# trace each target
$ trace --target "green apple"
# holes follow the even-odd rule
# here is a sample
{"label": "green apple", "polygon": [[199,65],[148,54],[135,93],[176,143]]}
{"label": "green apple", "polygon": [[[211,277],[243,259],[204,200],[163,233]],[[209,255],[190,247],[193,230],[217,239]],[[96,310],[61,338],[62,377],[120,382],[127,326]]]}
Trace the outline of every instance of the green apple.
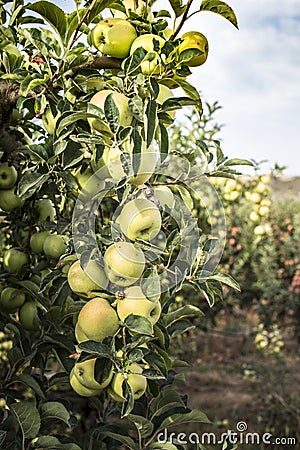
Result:
{"label": "green apple", "polygon": [[28,263],[28,259],[26,254],[23,251],[13,248],[10,249],[5,251],[3,257],[3,266],[6,271],[12,274],[18,274],[18,275],[23,273]]}
{"label": "green apple", "polygon": [[92,397],[101,394],[102,390],[103,389],[94,389],[88,388],[82,385],[74,373],[74,367],[71,371],[70,376],[70,384],[74,391],[79,395],[85,397]]}
{"label": "green apple", "polygon": [[168,186],[162,185],[161,186],[157,186],[153,188],[154,195],[157,200],[158,200],[160,204],[163,209],[167,206],[171,211],[174,207],[175,203],[174,196],[171,190]]}
{"label": "green apple", "polygon": [[43,246],[43,251],[48,258],[57,260],[58,259],[66,252],[67,246],[67,239],[65,236],[61,235],[54,234],[50,234],[45,240]]}
{"label": "green apple", "polygon": [[155,238],[161,229],[161,215],[156,205],[150,200],[143,198],[137,198],[132,200],[131,200],[124,205],[116,221],[120,226],[122,232],[131,240],[135,241],[136,239],[140,239],[148,241]]}
{"label": "green apple", "polygon": [[31,235],[30,240],[30,247],[32,251],[36,254],[41,254],[44,252],[43,247],[44,243],[46,239],[50,234],[50,231],[40,231],[42,232],[38,232]]}
{"label": "green apple", "polygon": [[134,246],[134,244],[127,242],[118,242],[109,246],[104,254],[105,270],[106,274],[111,282],[119,286],[123,286],[124,287],[129,286],[137,281],[141,276],[145,267],[145,258],[142,251]]}
{"label": "green apple", "polygon": [[[165,101],[173,97],[174,97],[174,95],[170,88],[163,84],[160,84],[159,87],[159,92],[156,100],[158,104],[162,105]],[[174,110],[170,110],[172,111],[166,111],[173,121],[175,119],[176,111]]]}
{"label": "green apple", "polygon": [[[130,50],[130,54],[134,54],[132,53],[139,48],[144,48],[148,53],[144,59],[141,63],[141,69],[142,73],[148,75],[161,73],[162,69],[161,60],[159,53],[155,49],[158,44],[158,50],[162,48],[166,41],[161,37],[157,35],[151,34],[143,34],[136,39],[135,39],[132,45]],[[153,44],[156,40],[157,44]]]}
{"label": "green apple", "polygon": [[95,358],[80,362],[76,362],[72,370],[75,377],[76,377],[80,384],[89,389],[101,390],[107,387],[110,383],[113,376],[113,372],[111,371],[108,377],[100,383],[95,380],[94,374],[96,358]]}
{"label": "green apple", "polygon": [[206,61],[208,54],[209,48],[207,39],[202,33],[195,31],[190,31],[186,33],[181,36],[182,41],[178,48],[179,53],[181,53],[185,50],[192,49],[199,49],[202,53],[193,57],[193,58],[185,63],[189,66],[193,67],[202,65]]}
{"label": "green apple", "polygon": [[[73,173],[81,189],[80,194],[89,197],[95,195],[105,189],[105,179],[102,179],[94,173],[92,169],[88,168],[83,172],[81,172],[81,168],[79,168]],[[109,177],[109,172],[102,174],[106,177]]]}
{"label": "green apple", "polygon": [[[128,105],[129,99],[123,94],[119,92],[109,89],[105,89],[98,92],[91,98],[90,103],[104,110],[105,100],[110,93],[119,111],[119,115],[120,125],[124,127],[130,126],[133,118]],[[112,133],[108,126],[103,122],[94,118],[89,118],[88,121],[91,128],[93,130],[100,133],[104,132],[108,133],[112,136]]]}
{"label": "green apple", "polygon": [[38,200],[35,205],[34,212],[36,216],[38,225],[42,226],[48,221],[54,222],[56,214],[56,211],[50,199],[44,199],[44,198]]}
{"label": "green apple", "polygon": [[0,207],[3,211],[10,212],[16,209],[17,209],[21,208],[24,204],[24,200],[21,199],[16,193],[16,187],[14,186],[13,188],[0,190]]}
{"label": "green apple", "polygon": [[[126,371],[126,375],[127,381],[133,393],[134,400],[139,399],[145,392],[147,388],[147,381],[146,377],[142,375],[142,368],[136,363],[132,363],[127,367]],[[125,379],[125,375],[121,373],[118,373],[114,375],[108,391],[110,395],[115,401],[120,402],[124,402],[125,398],[123,397],[123,393],[122,386]]]}
{"label": "green apple", "polygon": [[240,192],[236,190],[233,190],[224,194],[224,199],[230,201],[234,201],[239,197],[240,193]]}
{"label": "green apple", "polygon": [[[246,199],[248,197],[249,200],[253,203],[260,203],[261,199],[261,197],[259,193],[257,192],[251,192],[253,193],[249,193],[249,197],[248,195],[246,195]],[[246,194],[248,194],[247,192]]]}
{"label": "green apple", "polygon": [[257,185],[256,187],[256,191],[260,193],[262,193],[269,190],[269,186],[266,184],[260,181]]}
{"label": "green apple", "polygon": [[254,230],[254,234],[258,236],[260,236],[264,234],[265,232],[265,227],[263,225],[259,225],[255,227]]}
{"label": "green apple", "polygon": [[258,212],[260,216],[265,217],[268,215],[269,215],[270,211],[269,207],[267,206],[261,206],[258,211]]}
{"label": "green apple", "polygon": [[137,35],[136,31],[133,25],[127,21],[121,18],[108,18],[99,22],[92,31],[92,41],[94,45],[102,54],[117,58],[126,58],[129,54],[130,48]]}
{"label": "green apple", "polygon": [[15,184],[17,180],[18,174],[16,170],[13,166],[9,166],[7,162],[0,164],[0,189],[8,189],[12,188]]}
{"label": "green apple", "polygon": [[0,310],[4,312],[10,313],[14,313],[17,312],[20,307],[25,302],[26,298],[25,293],[18,289],[10,287],[6,287],[1,293],[0,302]]}
{"label": "green apple", "polygon": [[93,340],[101,343],[105,337],[114,335],[119,330],[119,322],[117,314],[108,301],[100,297],[96,297],[86,303],[81,310],[78,316],[78,320],[75,329],[75,334],[76,338],[79,343],[88,340]]}
{"label": "green apple", "polygon": [[269,198],[263,198],[261,201],[261,206],[266,206],[270,207],[272,203],[271,199]]}
{"label": "green apple", "polygon": [[21,307],[19,311],[19,318],[20,322],[26,331],[36,331],[39,329],[40,325],[40,320],[38,314],[38,306],[36,302],[32,301],[29,301],[24,303]]}
{"label": "green apple", "polygon": [[271,175],[267,174],[266,175],[262,175],[261,178],[261,182],[266,185],[268,185],[271,181]]}
{"label": "green apple", "polygon": [[144,294],[140,286],[132,286],[124,290],[124,298],[118,298],[117,305],[117,311],[119,318],[123,321],[131,314],[139,315],[146,318],[154,325],[158,320],[160,316],[161,312],[161,305],[159,301],[152,301],[147,298]]}
{"label": "green apple", "polygon": [[94,291],[105,289],[109,283],[104,270],[96,261],[92,260],[88,262],[85,271],[81,266],[79,261],[74,262],[70,268],[68,272],[68,282],[70,287],[73,292],[81,296],[90,297],[95,295]]}
{"label": "green apple", "polygon": [[250,220],[254,222],[259,222],[260,218],[256,211],[252,211],[249,216]]}

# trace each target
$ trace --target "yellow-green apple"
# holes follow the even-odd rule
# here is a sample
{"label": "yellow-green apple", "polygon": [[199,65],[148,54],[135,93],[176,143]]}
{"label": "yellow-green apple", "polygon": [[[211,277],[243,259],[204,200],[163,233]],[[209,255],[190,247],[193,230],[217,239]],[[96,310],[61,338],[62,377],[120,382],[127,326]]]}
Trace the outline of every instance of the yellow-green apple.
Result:
{"label": "yellow-green apple", "polygon": [[43,251],[48,258],[57,260],[58,259],[66,252],[67,246],[67,239],[64,235],[50,234],[45,240],[43,246]]}
{"label": "yellow-green apple", "polygon": [[[134,400],[139,399],[145,392],[147,388],[147,381],[146,377],[142,375],[142,368],[136,363],[132,363],[126,368],[126,378],[129,385],[133,393]],[[123,397],[123,393],[122,386],[125,379],[125,375],[122,373],[115,374],[109,387],[108,391],[110,395],[115,401],[120,402],[124,402],[125,398]]]}
{"label": "yellow-green apple", "polygon": [[13,274],[22,274],[24,271],[28,263],[28,259],[26,254],[23,251],[13,248],[10,249],[5,251],[3,257],[3,266],[6,271]]}
{"label": "yellow-green apple", "polygon": [[261,201],[261,206],[266,206],[270,207],[272,203],[271,199],[269,198],[263,198]]}
{"label": "yellow-green apple", "polygon": [[130,48],[137,35],[136,31],[133,25],[127,21],[121,18],[106,18],[99,22],[92,31],[92,41],[94,45],[102,54],[117,58],[126,58],[129,54]]}
{"label": "yellow-green apple", "polygon": [[[129,98],[122,93],[109,89],[105,89],[98,92],[91,98],[90,103],[104,110],[105,101],[108,95],[112,94],[112,98],[114,101],[119,111],[119,115],[120,125],[124,127],[130,126],[132,121],[133,117],[128,106]],[[89,118],[88,121],[91,129],[97,132],[105,132],[112,135],[112,133],[108,126],[102,121],[95,118]]]}
{"label": "yellow-green apple", "polygon": [[79,343],[88,340],[93,340],[98,342],[102,342],[104,338],[115,335],[119,328],[119,320],[115,310],[106,299],[100,297],[96,297],[86,303],[81,310],[78,316],[78,320],[75,329],[75,334],[76,338]]}
{"label": "yellow-green apple", "polygon": [[103,389],[94,389],[88,388],[82,385],[78,379],[74,374],[74,370],[72,368],[70,375],[70,384],[74,391],[79,395],[85,397],[92,397],[101,394],[102,390]]}
{"label": "yellow-green apple", "polygon": [[161,312],[161,305],[159,301],[152,301],[147,298],[144,294],[140,286],[132,286],[125,289],[124,293],[124,297],[119,297],[117,301],[117,311],[119,318],[123,321],[131,314],[138,315],[147,318],[153,326],[157,322],[160,316]]}
{"label": "yellow-green apple", "polygon": [[[162,69],[161,59],[159,50],[163,47],[166,41],[161,37],[157,35],[151,34],[143,34],[136,38],[133,42],[130,50],[130,54],[134,54],[132,53],[139,48],[144,48],[148,53],[144,59],[141,63],[141,69],[142,73],[148,75],[161,73],[160,72]],[[158,45],[158,53],[156,49]],[[153,43],[156,41],[156,44]]]}
{"label": "yellow-green apple", "polygon": [[17,180],[18,175],[16,170],[13,166],[9,166],[7,162],[0,164],[0,189],[8,189],[12,188],[15,184]]}
{"label": "yellow-green apple", "polygon": [[26,298],[25,293],[18,289],[11,287],[7,287],[1,292],[0,303],[0,310],[4,312],[10,313],[14,313],[18,311],[18,310],[22,305],[25,302]]}
{"label": "yellow-green apple", "polygon": [[260,193],[262,193],[266,191],[267,190],[269,190],[269,186],[268,186],[264,183],[263,182],[259,182],[256,187],[256,191]]}
{"label": "yellow-green apple", "polygon": [[150,200],[143,198],[137,198],[132,200],[131,200],[123,206],[119,215],[116,220],[116,221],[120,226],[122,232],[131,240],[142,239],[148,241],[155,238],[161,229],[161,215],[156,205]]}
{"label": "yellow-green apple", "polygon": [[162,185],[160,186],[155,186],[153,189],[154,195],[155,197],[159,202],[162,208],[169,207],[167,208],[173,209],[175,203],[174,198],[174,196],[171,190],[168,186]]}
{"label": "yellow-green apple", "polygon": [[209,48],[207,39],[202,33],[195,31],[191,31],[184,33],[181,37],[182,41],[178,48],[179,53],[181,53],[185,50],[194,49],[199,49],[202,53],[193,57],[185,63],[189,66],[193,67],[202,65],[206,61],[208,54]]}
{"label": "yellow-green apple", "polygon": [[71,266],[68,272],[68,282],[70,287],[73,292],[81,296],[90,297],[97,295],[93,291],[101,290],[102,289],[106,289],[108,282],[105,272],[98,262],[94,260],[90,260],[87,265],[85,269],[82,268],[79,261],[74,262]]}
{"label": "yellow-green apple", "polygon": [[268,215],[270,211],[268,206],[260,206],[259,210],[258,211],[259,215],[263,217],[267,216]]}
{"label": "yellow-green apple", "polygon": [[260,236],[264,234],[265,232],[265,227],[263,225],[259,225],[255,227],[254,230],[254,234],[258,236]]}
{"label": "yellow-green apple", "polygon": [[[261,199],[261,197],[259,193],[257,192],[253,192],[249,194],[249,200],[254,203],[260,203]],[[248,197],[247,195],[246,197]]]}
{"label": "yellow-green apple", "polygon": [[256,211],[252,211],[249,216],[250,220],[254,222],[259,222],[260,218]]}
{"label": "yellow-green apple", "polygon": [[91,196],[95,195],[99,193],[105,189],[105,177],[110,177],[108,172],[103,173],[102,179],[94,173],[92,169],[88,168],[83,172],[81,172],[81,168],[79,168],[73,173],[77,181],[79,186],[82,190],[81,191],[81,195],[87,196]]}
{"label": "yellow-green apple", "polygon": [[234,201],[239,197],[240,193],[240,192],[236,190],[232,190],[232,191],[225,193],[224,196],[225,199],[230,201]]}
{"label": "yellow-green apple", "polygon": [[44,199],[44,198],[38,200],[35,205],[34,212],[37,218],[37,223],[42,226],[48,221],[54,222],[53,221],[55,220],[56,212],[54,207],[53,204],[50,199]]}
{"label": "yellow-green apple", "polygon": [[40,325],[40,320],[38,314],[38,306],[36,302],[34,301],[29,301],[24,303],[21,307],[19,311],[19,318],[20,322],[26,331],[36,331],[39,329]]}
{"label": "yellow-green apple", "polygon": [[89,389],[101,390],[107,387],[111,381],[113,374],[112,370],[107,378],[100,383],[96,381],[94,376],[96,357],[82,362],[76,362],[72,370],[74,376],[76,377],[80,384]]}
{"label": "yellow-green apple", "polygon": [[145,258],[142,250],[138,249],[134,244],[127,242],[118,242],[109,246],[104,254],[105,270],[106,274],[111,282],[119,286],[126,287],[136,282],[141,276],[145,267]]}
{"label": "yellow-green apple", "polygon": [[44,243],[46,239],[50,234],[50,231],[46,230],[48,231],[43,231],[32,234],[30,238],[30,247],[33,252],[37,254],[41,254],[44,252],[43,247]]}
{"label": "yellow-green apple", "polygon": [[9,189],[4,189],[0,190],[0,207],[3,211],[10,212],[14,210],[14,209],[18,209],[22,207],[24,203],[24,199],[23,201],[16,193],[16,187],[13,187]]}
{"label": "yellow-green apple", "polygon": [[262,175],[261,178],[261,182],[267,185],[268,184],[271,182],[271,176],[268,174],[264,175]]}

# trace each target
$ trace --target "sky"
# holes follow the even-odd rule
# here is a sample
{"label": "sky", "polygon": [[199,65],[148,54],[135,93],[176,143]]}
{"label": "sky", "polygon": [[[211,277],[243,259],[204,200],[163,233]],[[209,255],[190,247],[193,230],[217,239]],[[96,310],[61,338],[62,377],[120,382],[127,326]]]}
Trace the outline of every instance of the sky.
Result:
{"label": "sky", "polygon": [[[238,18],[239,30],[223,18],[213,13],[205,12],[194,15],[185,25],[183,32],[192,30],[199,31],[207,36],[210,48],[209,56],[206,63],[202,66],[194,68],[189,80],[200,92],[203,101],[211,103],[217,100],[223,108],[215,114],[216,121],[225,125],[220,135],[222,142],[222,148],[226,156],[253,159],[257,161],[268,160],[261,168],[266,172],[276,164],[287,167],[283,174],[290,176],[300,175],[300,4],[299,0],[228,0],[227,2],[234,10]],[[61,0],[57,2],[67,10],[72,9],[72,0]],[[166,0],[159,0],[165,9],[171,9]],[[199,5],[200,1],[196,0],[194,4]]]}

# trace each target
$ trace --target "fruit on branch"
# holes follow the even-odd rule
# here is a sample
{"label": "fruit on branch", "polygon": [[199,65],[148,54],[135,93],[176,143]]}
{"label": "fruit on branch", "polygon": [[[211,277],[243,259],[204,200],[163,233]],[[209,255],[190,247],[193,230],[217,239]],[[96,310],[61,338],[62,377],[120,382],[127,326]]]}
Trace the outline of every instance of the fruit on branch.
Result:
{"label": "fruit on branch", "polygon": [[[73,173],[76,179],[81,190],[81,195],[88,196],[92,196],[104,190],[105,188],[105,180],[98,177],[89,167],[81,173],[81,166]],[[107,173],[103,174],[107,177],[110,175]]]}
{"label": "fruit on branch", "polygon": [[16,187],[11,187],[13,188],[0,190],[0,207],[3,211],[10,212],[23,206],[24,202],[16,193]]}
{"label": "fruit on branch", "polygon": [[6,271],[12,274],[16,274],[19,275],[23,273],[28,263],[28,259],[26,254],[22,251],[15,248],[11,248],[11,249],[5,251],[3,257],[3,266]]}
{"label": "fruit on branch", "polygon": [[108,386],[111,381],[113,374],[112,370],[107,378],[100,383],[95,380],[94,373],[95,368],[96,358],[91,359],[81,362],[76,362],[71,372],[70,379],[73,375],[80,384],[86,388],[96,390],[102,390]]}
{"label": "fruit on branch", "polygon": [[36,302],[34,301],[29,301],[24,303],[21,307],[19,311],[19,318],[20,322],[26,331],[36,331],[39,329],[40,325],[40,320],[38,314],[38,306]]}
{"label": "fruit on branch", "polygon": [[17,312],[24,302],[25,302],[26,298],[25,294],[20,290],[12,287],[7,287],[2,290],[0,300],[0,311],[8,313],[13,313]]}
{"label": "fruit on branch", "polygon": [[[142,368],[136,363],[131,363],[126,369],[126,378],[129,385],[133,393],[134,400],[139,399],[145,392],[147,388],[147,381],[146,377],[142,375]],[[115,401],[120,402],[124,402],[123,390],[122,386],[125,379],[125,375],[121,373],[114,374],[114,376],[110,385],[108,389],[109,394]]]}
{"label": "fruit on branch", "polygon": [[137,36],[136,31],[133,25],[127,21],[121,18],[108,18],[99,22],[92,31],[92,41],[94,45],[102,54],[117,58],[125,58],[129,55],[130,47]]}
{"label": "fruit on branch", "polygon": [[174,196],[171,190],[168,186],[162,185],[161,186],[157,186],[153,188],[154,197],[158,200],[162,208],[165,209],[165,207],[167,207],[172,210],[174,206],[175,203]]}
{"label": "fruit on branch", "polygon": [[108,282],[104,269],[100,265],[97,261],[91,259],[88,263],[85,269],[82,268],[79,261],[74,262],[70,268],[68,272],[68,282],[70,287],[72,291],[78,295],[88,297],[95,296],[96,294],[92,292],[103,289],[106,289]]}
{"label": "fruit on branch", "polygon": [[8,189],[12,188],[15,184],[17,180],[18,175],[16,170],[13,166],[9,166],[7,162],[0,164],[0,189]]}
{"label": "fruit on branch", "polygon": [[56,260],[60,258],[66,251],[67,247],[67,239],[65,236],[61,235],[54,234],[50,234],[45,240],[43,246],[43,250],[45,254],[49,259],[53,259]]}
{"label": "fruit on branch", "polygon": [[131,240],[135,241],[136,239],[140,239],[148,241],[155,238],[161,229],[161,215],[156,205],[150,200],[143,198],[138,198],[131,200],[123,206],[121,211],[116,221],[120,226],[122,232]]}
{"label": "fruit on branch", "polygon": [[36,254],[40,254],[44,253],[44,248],[43,250],[44,243],[46,239],[50,234],[50,231],[46,230],[47,231],[43,231],[32,234],[30,238],[30,247],[32,251]]}
{"label": "fruit on branch", "polygon": [[54,207],[53,204],[50,199],[39,199],[36,203],[34,208],[34,212],[35,216],[37,219],[37,223],[39,226],[43,226],[47,221],[53,222],[55,220],[56,212]]}
{"label": "fruit on branch", "polygon": [[[112,93],[112,98],[116,105],[118,109],[119,113],[119,121],[121,126],[126,127],[130,126],[133,118],[128,105],[129,99],[123,94],[109,89],[105,89],[98,92],[91,98],[90,103],[100,108],[104,111],[104,107],[105,101],[108,95]],[[113,135],[107,124],[100,120],[96,118],[88,118],[89,124],[92,130],[100,133],[105,132],[111,135]]]}
{"label": "fruit on branch", "polygon": [[117,305],[117,311],[119,318],[123,321],[131,314],[141,316],[147,318],[153,326],[157,322],[160,316],[161,312],[161,305],[159,301],[152,301],[147,298],[144,294],[140,286],[132,286],[124,290],[124,297],[118,298]]}
{"label": "fruit on branch", "polygon": [[102,390],[103,389],[94,389],[88,388],[82,385],[78,379],[74,374],[73,368],[70,374],[70,384],[74,391],[79,395],[85,397],[92,397],[101,394]]}
{"label": "fruit on branch", "polygon": [[184,33],[181,37],[182,41],[179,46],[178,49],[179,54],[185,50],[196,49],[200,50],[202,53],[193,57],[188,61],[187,60],[186,65],[193,67],[198,66],[204,64],[206,60],[208,55],[209,47],[207,39],[202,33],[195,31],[191,31]]}
{"label": "fruit on branch", "polygon": [[75,329],[75,334],[76,338],[79,343],[88,340],[93,340],[101,343],[105,337],[114,335],[119,330],[119,320],[116,312],[107,300],[100,297],[96,297],[86,303],[81,310],[78,316],[78,320]]}
{"label": "fruit on branch", "polygon": [[143,34],[136,39],[133,43],[130,50],[130,54],[133,54],[135,50],[142,47],[148,52],[145,58],[141,63],[141,69],[142,73],[148,75],[161,73],[160,72],[162,69],[160,50],[164,45],[166,41],[161,37],[157,35],[151,34]]}
{"label": "fruit on branch", "polygon": [[119,286],[128,286],[136,282],[141,276],[145,267],[145,258],[142,250],[136,248],[134,244],[127,242],[118,242],[109,246],[104,254],[105,270],[106,274],[111,282]]}

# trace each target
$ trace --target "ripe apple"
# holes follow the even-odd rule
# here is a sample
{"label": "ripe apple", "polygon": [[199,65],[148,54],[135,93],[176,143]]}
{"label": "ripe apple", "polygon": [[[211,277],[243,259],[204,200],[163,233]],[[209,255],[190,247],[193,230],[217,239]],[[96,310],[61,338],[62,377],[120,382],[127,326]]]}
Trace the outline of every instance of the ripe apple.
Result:
{"label": "ripe apple", "polygon": [[256,191],[260,193],[262,193],[266,191],[267,190],[269,190],[269,188],[265,183],[261,182],[259,182],[256,187]]}
{"label": "ripe apple", "polygon": [[54,234],[50,234],[44,241],[43,250],[45,254],[49,259],[53,259],[57,260],[58,259],[66,252],[67,246],[67,239],[65,236],[61,235]]}
{"label": "ripe apple", "polygon": [[129,54],[130,48],[137,35],[136,31],[133,25],[127,21],[121,18],[108,18],[99,22],[92,31],[92,41],[94,45],[102,54],[117,58],[126,58]]}
{"label": "ripe apple", "polygon": [[81,310],[78,316],[78,320],[75,329],[75,334],[76,338],[79,343],[88,340],[93,340],[101,343],[105,337],[114,335],[119,330],[119,320],[116,311],[113,309],[108,301],[100,297],[96,297],[86,303]]}
{"label": "ripe apple", "polygon": [[238,190],[233,190],[224,194],[224,199],[228,200],[229,201],[234,201],[239,197],[240,193]]}
{"label": "ripe apple", "polygon": [[39,329],[40,325],[40,320],[38,314],[38,306],[36,302],[34,301],[29,301],[24,303],[21,307],[19,311],[19,318],[20,322],[26,331],[36,331]]}
{"label": "ripe apple", "polygon": [[161,37],[157,35],[151,34],[143,34],[136,38],[132,44],[130,51],[130,54],[133,54],[136,49],[143,47],[148,53],[145,58],[141,63],[141,69],[142,73],[148,75],[161,73],[160,72],[162,69],[161,60],[160,56],[158,52],[154,50],[157,44],[153,45],[155,40],[158,44],[159,50],[163,47],[166,41]]}
{"label": "ripe apple", "polygon": [[32,234],[30,238],[30,247],[33,252],[37,254],[41,254],[44,252],[43,247],[44,243],[46,239],[50,234],[50,231],[46,230],[48,231],[43,231]]}
{"label": "ripe apple", "polygon": [[[123,94],[113,90],[109,89],[105,89],[98,92],[91,98],[90,103],[104,110],[104,106],[105,100],[109,94],[112,94],[112,97],[119,111],[120,126],[126,127],[130,126],[133,118],[128,105],[129,99]],[[105,132],[111,135],[113,134],[107,125],[101,121],[94,118],[89,118],[88,121],[91,128],[93,130],[100,133]]]}
{"label": "ripe apple", "polygon": [[44,199],[44,198],[38,200],[35,205],[34,212],[37,218],[37,224],[41,226],[43,226],[47,221],[51,221],[52,223],[55,219],[56,213],[54,206],[50,199]]}
{"label": "ripe apple", "polygon": [[13,188],[0,190],[0,207],[3,211],[10,212],[14,210],[14,209],[18,209],[22,207],[24,203],[24,199],[23,201],[16,193],[16,187],[11,187]]}
{"label": "ripe apple", "polygon": [[249,216],[250,220],[254,222],[259,222],[260,218],[256,211],[252,211]]}
{"label": "ripe apple", "polygon": [[271,175],[265,174],[267,175],[262,175],[261,178],[261,182],[265,184],[266,185],[268,185],[271,181]]}
{"label": "ripe apple", "polygon": [[202,53],[193,57],[193,58],[185,63],[189,66],[193,67],[202,65],[206,61],[208,54],[209,48],[207,39],[202,33],[195,31],[191,31],[184,33],[181,37],[182,41],[178,48],[179,53],[181,53],[185,50],[192,49],[199,49]]}
{"label": "ripe apple", "polygon": [[90,297],[96,295],[91,291],[98,291],[96,290],[106,289],[108,282],[104,269],[96,261],[92,260],[88,262],[85,271],[81,266],[79,261],[74,262],[70,268],[68,272],[68,282],[70,287],[73,292],[81,296]]}
{"label": "ripe apple", "polygon": [[94,389],[88,388],[82,385],[74,373],[74,369],[72,369],[70,375],[70,384],[74,391],[79,395],[85,397],[90,397],[95,396],[101,394],[102,390],[103,389]]}
{"label": "ripe apple", "polygon": [[259,215],[263,217],[267,216],[268,215],[270,211],[268,206],[261,206],[258,211]]}
{"label": "ripe apple", "polygon": [[18,175],[16,170],[13,166],[9,166],[7,162],[0,164],[0,189],[8,189],[12,188],[15,184],[17,180]]}
{"label": "ripe apple", "polygon": [[4,312],[10,313],[14,313],[17,312],[20,307],[25,302],[26,298],[25,293],[24,294],[21,290],[11,287],[7,287],[1,292],[0,303],[0,310]]}
{"label": "ripe apple", "polygon": [[28,260],[27,256],[24,252],[14,248],[5,251],[3,257],[3,266],[6,271],[12,274],[18,274],[18,275],[23,273],[27,264],[28,264]]}
{"label": "ripe apple", "polygon": [[89,389],[101,390],[107,387],[111,381],[113,376],[113,372],[111,371],[107,379],[104,380],[100,383],[95,380],[94,374],[96,358],[95,358],[84,361],[76,363],[73,368],[72,371],[75,377],[76,377],[80,384]]}
{"label": "ripe apple", "polygon": [[263,225],[259,225],[255,227],[254,230],[254,234],[258,236],[260,236],[264,234],[265,233],[265,229]]}
{"label": "ripe apple", "polygon": [[168,186],[162,185],[160,186],[155,186],[153,189],[154,195],[155,197],[159,202],[163,210],[166,206],[172,210],[174,206],[175,203],[174,196],[171,190]]}
{"label": "ripe apple", "polygon": [[260,203],[261,199],[261,197],[259,193],[257,192],[252,192],[251,194],[250,192],[249,198],[251,202],[256,203]]}
{"label": "ripe apple", "polygon": [[[147,388],[147,381],[146,377],[142,375],[142,368],[136,363],[132,363],[127,367],[126,371],[126,375],[127,381],[133,393],[134,400],[139,399],[145,392]],[[126,400],[123,396],[122,386],[125,379],[125,377],[122,373],[118,373],[114,375],[108,391],[110,395],[115,401],[119,402],[123,402]]]}
{"label": "ripe apple", "polygon": [[266,206],[270,207],[272,203],[271,199],[269,198],[263,198],[261,201],[261,206]]}
{"label": "ripe apple", "polygon": [[145,258],[142,251],[134,246],[134,244],[127,242],[118,242],[109,246],[104,254],[105,270],[106,274],[111,282],[119,286],[128,286],[136,282],[141,276],[145,267]]}
{"label": "ripe apple", "polygon": [[81,190],[80,194],[89,197],[97,194],[105,189],[105,177],[109,177],[109,172],[103,174],[103,179],[102,179],[94,173],[92,169],[88,168],[83,172],[81,172],[81,168],[79,168],[73,173],[76,179]]}
{"label": "ripe apple", "polygon": [[122,232],[131,240],[142,239],[148,241],[155,238],[161,229],[161,215],[156,205],[150,200],[143,198],[137,198],[130,201],[124,205],[116,221],[120,226]]}
{"label": "ripe apple", "polygon": [[117,302],[117,311],[119,318],[123,321],[131,314],[139,315],[146,318],[154,325],[158,320],[160,316],[161,312],[161,305],[159,301],[152,301],[147,298],[144,294],[140,286],[131,286],[124,291],[124,298],[119,298]]}

